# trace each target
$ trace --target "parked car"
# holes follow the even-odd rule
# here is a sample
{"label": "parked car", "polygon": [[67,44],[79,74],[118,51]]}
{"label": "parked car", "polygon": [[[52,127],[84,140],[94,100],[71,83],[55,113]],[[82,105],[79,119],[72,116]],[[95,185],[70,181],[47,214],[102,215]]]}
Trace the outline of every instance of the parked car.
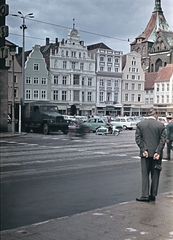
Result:
{"label": "parked car", "polygon": [[99,135],[109,135],[118,136],[120,132],[113,124],[106,124],[105,126],[101,126],[96,129],[96,134]]}
{"label": "parked car", "polygon": [[132,119],[128,117],[118,117],[113,121],[110,122],[113,123],[117,123],[122,126],[124,130],[130,129],[128,130],[136,129],[136,126],[137,122]]}
{"label": "parked car", "polygon": [[90,130],[87,131],[90,131],[96,132],[96,129],[101,126],[105,126],[106,124],[105,120],[102,118],[95,116],[97,117],[93,117],[89,118],[89,119],[88,121],[83,123],[83,125],[88,127]]}

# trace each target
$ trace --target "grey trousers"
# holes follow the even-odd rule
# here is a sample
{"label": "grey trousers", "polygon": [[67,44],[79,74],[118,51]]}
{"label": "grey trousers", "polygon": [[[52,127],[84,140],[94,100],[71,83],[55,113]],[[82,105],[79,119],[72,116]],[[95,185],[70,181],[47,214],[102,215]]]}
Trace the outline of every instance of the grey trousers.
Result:
{"label": "grey trousers", "polygon": [[156,196],[157,196],[158,188],[159,184],[160,170],[156,169],[155,170],[155,165],[161,165],[161,159],[157,160],[155,160],[151,157],[147,158],[143,158],[142,156],[141,161],[141,165],[142,183],[142,197],[149,197],[149,195]]}

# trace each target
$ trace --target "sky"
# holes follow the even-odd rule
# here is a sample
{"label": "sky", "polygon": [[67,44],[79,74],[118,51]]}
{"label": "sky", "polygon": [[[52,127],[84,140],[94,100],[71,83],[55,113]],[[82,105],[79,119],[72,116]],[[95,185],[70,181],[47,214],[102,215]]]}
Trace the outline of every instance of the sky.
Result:
{"label": "sky", "polygon": [[[73,22],[75,24],[75,28],[79,31],[80,39],[86,45],[102,42],[114,50],[123,51],[123,54],[130,52],[130,43],[145,29],[154,9],[155,0],[48,0],[6,0],[6,2],[9,6],[9,14],[6,18],[6,23],[9,27],[9,35],[6,39],[18,46],[22,47],[22,30],[20,27],[22,24],[22,18],[13,16],[11,14],[18,14],[18,10],[25,16],[30,13],[33,13],[34,18],[30,19],[26,16],[25,23],[27,27],[25,31],[25,50],[31,50],[33,46],[37,44],[43,46],[46,42],[46,38],[50,38],[50,42],[54,43],[56,38],[60,41],[63,39],[67,40],[68,32],[73,26]],[[173,11],[173,0],[161,0],[161,4],[164,15],[172,31],[173,31],[173,19],[172,15]]]}

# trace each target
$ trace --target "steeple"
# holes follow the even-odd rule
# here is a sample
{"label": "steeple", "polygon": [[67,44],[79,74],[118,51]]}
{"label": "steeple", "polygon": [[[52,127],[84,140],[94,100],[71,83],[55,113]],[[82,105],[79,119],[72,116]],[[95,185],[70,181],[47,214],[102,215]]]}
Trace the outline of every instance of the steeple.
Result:
{"label": "steeple", "polygon": [[154,11],[152,12],[156,12],[163,13],[161,6],[161,0],[155,0],[155,4]]}

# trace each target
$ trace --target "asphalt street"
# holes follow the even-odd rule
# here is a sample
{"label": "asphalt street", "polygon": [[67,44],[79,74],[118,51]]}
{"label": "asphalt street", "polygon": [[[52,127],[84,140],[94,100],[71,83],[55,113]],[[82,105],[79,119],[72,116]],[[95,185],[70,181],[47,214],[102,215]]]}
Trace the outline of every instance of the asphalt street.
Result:
{"label": "asphalt street", "polygon": [[[132,200],[140,196],[141,183],[140,174],[139,150],[134,141],[134,131],[125,131],[118,136],[100,136],[90,133],[86,139],[77,139],[70,141],[67,135],[56,133],[47,136],[40,134],[30,134],[20,137],[16,137],[12,139],[1,139],[1,168],[2,224],[2,230],[14,228],[66,216],[84,212]],[[173,161],[164,161],[162,175],[161,173],[159,192],[161,193],[168,192],[173,190],[172,182],[173,176]]]}

